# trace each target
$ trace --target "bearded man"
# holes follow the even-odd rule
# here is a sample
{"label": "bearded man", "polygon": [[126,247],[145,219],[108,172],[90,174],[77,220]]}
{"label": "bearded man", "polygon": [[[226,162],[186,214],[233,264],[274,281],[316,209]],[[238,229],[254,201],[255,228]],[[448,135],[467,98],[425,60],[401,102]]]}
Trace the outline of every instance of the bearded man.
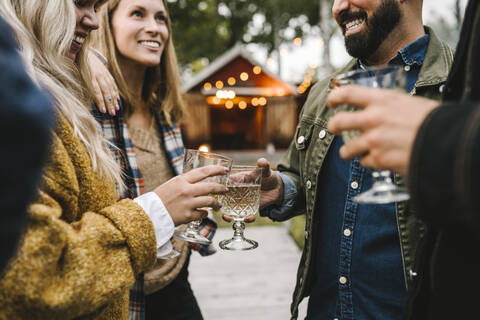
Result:
{"label": "bearded man", "polygon": [[[361,167],[359,158],[349,161],[339,158],[339,150],[343,143],[342,137],[336,137],[327,130],[327,123],[335,112],[325,106],[330,81],[335,74],[313,86],[300,116],[295,137],[283,159],[279,162],[278,171],[267,170],[262,184],[261,215],[269,217],[273,220],[285,220],[299,214],[306,214],[305,245],[298,272],[296,286],[291,309],[293,320],[298,318],[298,306],[305,296],[309,296],[307,320],[326,320],[401,319],[406,300],[406,293],[415,276],[414,259],[418,243],[425,231],[423,225],[408,209],[408,203],[404,202],[376,205],[354,203],[351,198],[373,186],[371,170]],[[336,74],[355,69],[391,64],[404,66],[407,73],[407,89],[410,93],[439,100],[453,57],[453,51],[438,39],[430,28],[422,24],[422,0],[335,0],[332,13],[343,33],[347,50],[354,59]],[[268,169],[269,165],[265,159],[259,159],[258,164]],[[393,178],[396,184],[403,185],[402,177],[397,175]]]}

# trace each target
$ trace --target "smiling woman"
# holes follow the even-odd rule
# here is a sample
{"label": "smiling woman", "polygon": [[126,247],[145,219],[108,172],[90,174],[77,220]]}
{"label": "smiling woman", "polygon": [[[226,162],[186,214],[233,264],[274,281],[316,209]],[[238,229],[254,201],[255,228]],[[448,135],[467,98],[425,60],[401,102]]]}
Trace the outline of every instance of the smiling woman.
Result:
{"label": "smiling woman", "polygon": [[[124,108],[113,118],[107,114],[101,115],[106,129],[112,122],[116,128],[121,128],[121,136],[111,133],[108,129],[104,131],[106,136],[114,137],[110,141],[128,154],[130,171],[135,173],[135,183],[125,182],[130,188],[130,193],[123,196],[129,197],[133,194],[151,190],[181,172],[181,166],[184,152],[180,129],[177,124],[184,113],[184,105],[180,95],[179,77],[176,56],[171,36],[171,26],[165,0],[111,0],[100,12],[100,30],[94,37],[94,45],[109,61],[109,70],[117,84]],[[177,319],[192,320],[202,319],[201,313],[188,281],[188,263],[190,255],[190,249],[186,242],[179,240],[172,240],[175,248],[181,255],[170,259],[160,259],[152,270],[147,271],[144,277],[140,276],[131,291],[130,300],[130,318],[136,319],[143,318],[144,313],[146,319]],[[197,247],[203,256],[215,252],[210,248]],[[211,231],[213,222],[204,222]],[[133,148],[126,148],[131,142]]]}

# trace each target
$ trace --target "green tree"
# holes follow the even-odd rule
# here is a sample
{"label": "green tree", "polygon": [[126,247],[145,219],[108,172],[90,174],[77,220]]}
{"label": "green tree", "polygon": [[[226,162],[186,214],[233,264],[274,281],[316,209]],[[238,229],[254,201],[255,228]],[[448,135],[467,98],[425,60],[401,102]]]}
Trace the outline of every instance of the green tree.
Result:
{"label": "green tree", "polygon": [[[179,59],[181,65],[202,65],[206,61],[210,61],[233,46],[237,42],[262,44],[270,53],[279,50],[280,45],[286,41],[290,41],[295,37],[302,37],[308,29],[304,26],[318,25],[320,18],[322,0],[314,1],[309,0],[264,0],[260,1],[254,0],[169,0],[169,8],[173,22],[174,38]],[[253,21],[255,16],[263,16],[264,22],[260,27],[255,27]],[[295,19],[302,18],[300,22],[295,23]],[[288,29],[295,32],[284,32]],[[331,0],[323,0],[329,4]]]}

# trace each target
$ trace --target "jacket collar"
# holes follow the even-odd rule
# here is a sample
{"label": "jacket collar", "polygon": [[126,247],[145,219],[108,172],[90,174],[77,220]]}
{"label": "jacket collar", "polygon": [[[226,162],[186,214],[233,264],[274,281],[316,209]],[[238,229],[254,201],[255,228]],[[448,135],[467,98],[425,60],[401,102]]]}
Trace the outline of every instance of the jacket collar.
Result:
{"label": "jacket collar", "polygon": [[[430,37],[429,42],[421,70],[420,71],[417,82],[415,88],[440,84],[445,82],[449,72],[450,66],[452,63],[454,54],[453,50],[439,39],[431,28],[425,25],[425,31]],[[332,78],[338,75],[351,70],[357,65],[357,59],[352,59],[349,63],[332,75]]]}
{"label": "jacket collar", "polygon": [[432,29],[426,26],[425,31],[430,35],[430,39],[422,68],[421,69],[415,87],[421,87],[433,85],[437,85],[446,81],[453,59],[454,54],[453,50],[440,40],[433,31]]}

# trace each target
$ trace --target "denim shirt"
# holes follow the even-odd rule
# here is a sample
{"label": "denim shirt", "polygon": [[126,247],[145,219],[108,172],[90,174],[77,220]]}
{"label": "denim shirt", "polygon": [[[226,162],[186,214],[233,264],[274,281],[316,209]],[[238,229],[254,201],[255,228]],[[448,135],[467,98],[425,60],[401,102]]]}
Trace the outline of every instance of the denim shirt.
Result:
{"label": "denim shirt", "polygon": [[[335,137],[325,159],[318,181],[319,196],[316,211],[321,212],[317,219],[317,227],[314,240],[318,243],[313,262],[314,274],[308,309],[307,319],[317,320],[330,319],[401,319],[406,293],[397,223],[395,213],[395,204],[379,205],[360,205],[352,201],[353,196],[371,188],[373,181],[370,170],[361,167],[358,160],[348,161],[339,158],[339,150],[343,142],[342,137]],[[430,36],[426,35],[401,50],[390,63],[408,65],[407,82],[407,92],[412,91],[423,63]],[[283,206],[277,209],[269,208],[266,216],[281,218],[293,204],[296,187],[288,176],[281,174],[285,187],[285,201]],[[363,67],[362,63],[358,62],[357,67]]]}

